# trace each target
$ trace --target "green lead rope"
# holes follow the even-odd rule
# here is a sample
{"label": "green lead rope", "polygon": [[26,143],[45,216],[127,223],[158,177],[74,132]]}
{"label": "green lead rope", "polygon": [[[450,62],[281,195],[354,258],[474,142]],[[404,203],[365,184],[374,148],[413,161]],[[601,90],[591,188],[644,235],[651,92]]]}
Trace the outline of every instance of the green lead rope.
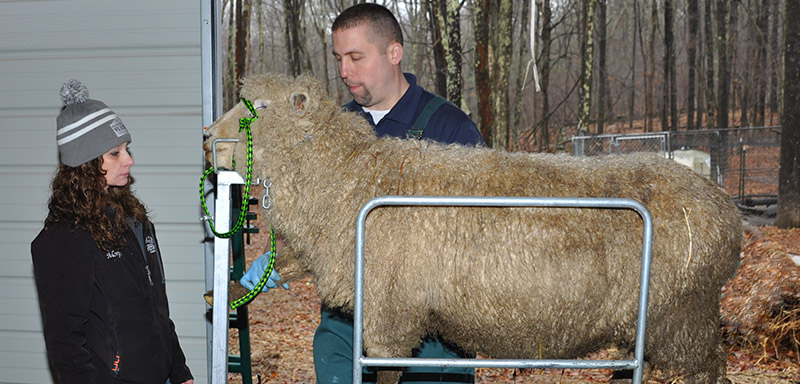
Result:
{"label": "green lead rope", "polygon": [[[199,188],[201,203],[204,212],[208,219],[209,226],[211,230],[217,237],[224,238],[228,238],[240,231],[244,224],[249,204],[248,199],[243,198],[239,217],[235,225],[230,231],[223,233],[217,232],[207,206],[205,199],[204,185],[207,178],[215,169],[211,165],[203,174],[200,179]],[[252,139],[252,135],[250,125],[258,116],[251,102],[243,98],[242,101],[251,113],[252,117],[244,117],[239,120],[239,131],[245,130],[246,136],[246,171],[244,196],[249,196],[252,177],[253,154]],[[269,263],[267,267],[255,288],[242,297],[229,304],[232,310],[248,303],[258,295],[266,284],[274,266],[276,251],[276,242],[274,232],[270,225],[270,232],[271,250]],[[235,169],[235,160],[232,160],[232,165]]]}
{"label": "green lead rope", "polygon": [[[252,139],[252,135],[250,125],[258,116],[252,104],[247,99],[241,99],[245,104],[252,114],[252,117],[244,117],[239,120],[240,132],[244,129],[246,134],[246,171],[244,196],[249,196],[252,177],[253,154]],[[204,185],[206,178],[215,170],[211,165],[203,174],[200,180],[199,188],[201,203],[204,212],[208,219],[210,230],[218,237],[227,238],[238,232],[242,227],[245,221],[248,208],[248,199],[242,199],[242,206],[240,210],[240,215],[235,225],[230,231],[223,233],[218,233],[215,228],[205,200]],[[232,165],[235,167],[235,159]]]}
{"label": "green lead rope", "polygon": [[242,297],[230,303],[231,309],[235,309],[252,301],[262,290],[266,284],[274,266],[276,254],[276,242],[274,232],[272,227],[270,224],[270,256],[268,265],[259,281],[254,288]]}

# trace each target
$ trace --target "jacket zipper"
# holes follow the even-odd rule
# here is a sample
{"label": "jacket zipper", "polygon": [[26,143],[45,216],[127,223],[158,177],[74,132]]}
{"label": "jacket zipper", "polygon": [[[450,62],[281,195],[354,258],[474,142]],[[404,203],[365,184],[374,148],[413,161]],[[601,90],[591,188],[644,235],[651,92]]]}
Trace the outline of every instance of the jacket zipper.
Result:
{"label": "jacket zipper", "polygon": [[151,287],[154,286],[151,276],[151,273],[148,265],[145,265],[145,268],[149,282],[149,284]]}

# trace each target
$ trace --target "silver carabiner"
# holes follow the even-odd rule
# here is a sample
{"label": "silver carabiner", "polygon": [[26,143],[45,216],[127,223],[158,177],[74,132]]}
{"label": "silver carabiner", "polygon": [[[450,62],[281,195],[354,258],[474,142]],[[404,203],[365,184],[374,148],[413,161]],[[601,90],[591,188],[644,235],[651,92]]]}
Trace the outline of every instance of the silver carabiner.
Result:
{"label": "silver carabiner", "polygon": [[261,204],[263,209],[269,209],[271,206],[271,198],[269,195],[269,190],[272,184],[271,180],[268,185],[266,178],[263,183],[264,188],[265,188],[264,192],[262,196],[262,202]]}

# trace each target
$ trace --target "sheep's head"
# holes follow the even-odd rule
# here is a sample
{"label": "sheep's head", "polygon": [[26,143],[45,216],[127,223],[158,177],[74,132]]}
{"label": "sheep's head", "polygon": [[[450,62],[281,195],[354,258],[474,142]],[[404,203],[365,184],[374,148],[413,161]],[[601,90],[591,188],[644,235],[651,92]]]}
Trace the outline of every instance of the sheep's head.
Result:
{"label": "sheep's head", "polygon": [[326,98],[319,83],[309,76],[302,76],[294,79],[278,74],[266,74],[247,78],[242,81],[241,98],[250,102],[250,107],[242,100],[208,128],[205,135],[204,148],[208,162],[214,164],[214,152],[216,152],[216,167],[235,170],[244,176],[246,168],[246,129],[239,129],[242,119],[251,119],[249,125],[253,138],[253,176],[263,178],[268,176],[275,164],[271,164],[273,158],[285,156],[290,149],[313,135],[313,131],[316,127],[314,116],[321,112],[329,115],[335,107]]}

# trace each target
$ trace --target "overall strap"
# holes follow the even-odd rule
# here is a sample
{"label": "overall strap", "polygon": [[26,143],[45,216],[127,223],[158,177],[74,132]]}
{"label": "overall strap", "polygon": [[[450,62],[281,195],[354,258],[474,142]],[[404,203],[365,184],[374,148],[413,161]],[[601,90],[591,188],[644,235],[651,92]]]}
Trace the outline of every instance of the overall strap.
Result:
{"label": "overall strap", "polygon": [[440,106],[448,102],[447,100],[439,96],[435,95],[432,99],[428,101],[424,108],[410,129],[406,132],[406,138],[421,139],[423,134],[424,129],[431,117]]}

